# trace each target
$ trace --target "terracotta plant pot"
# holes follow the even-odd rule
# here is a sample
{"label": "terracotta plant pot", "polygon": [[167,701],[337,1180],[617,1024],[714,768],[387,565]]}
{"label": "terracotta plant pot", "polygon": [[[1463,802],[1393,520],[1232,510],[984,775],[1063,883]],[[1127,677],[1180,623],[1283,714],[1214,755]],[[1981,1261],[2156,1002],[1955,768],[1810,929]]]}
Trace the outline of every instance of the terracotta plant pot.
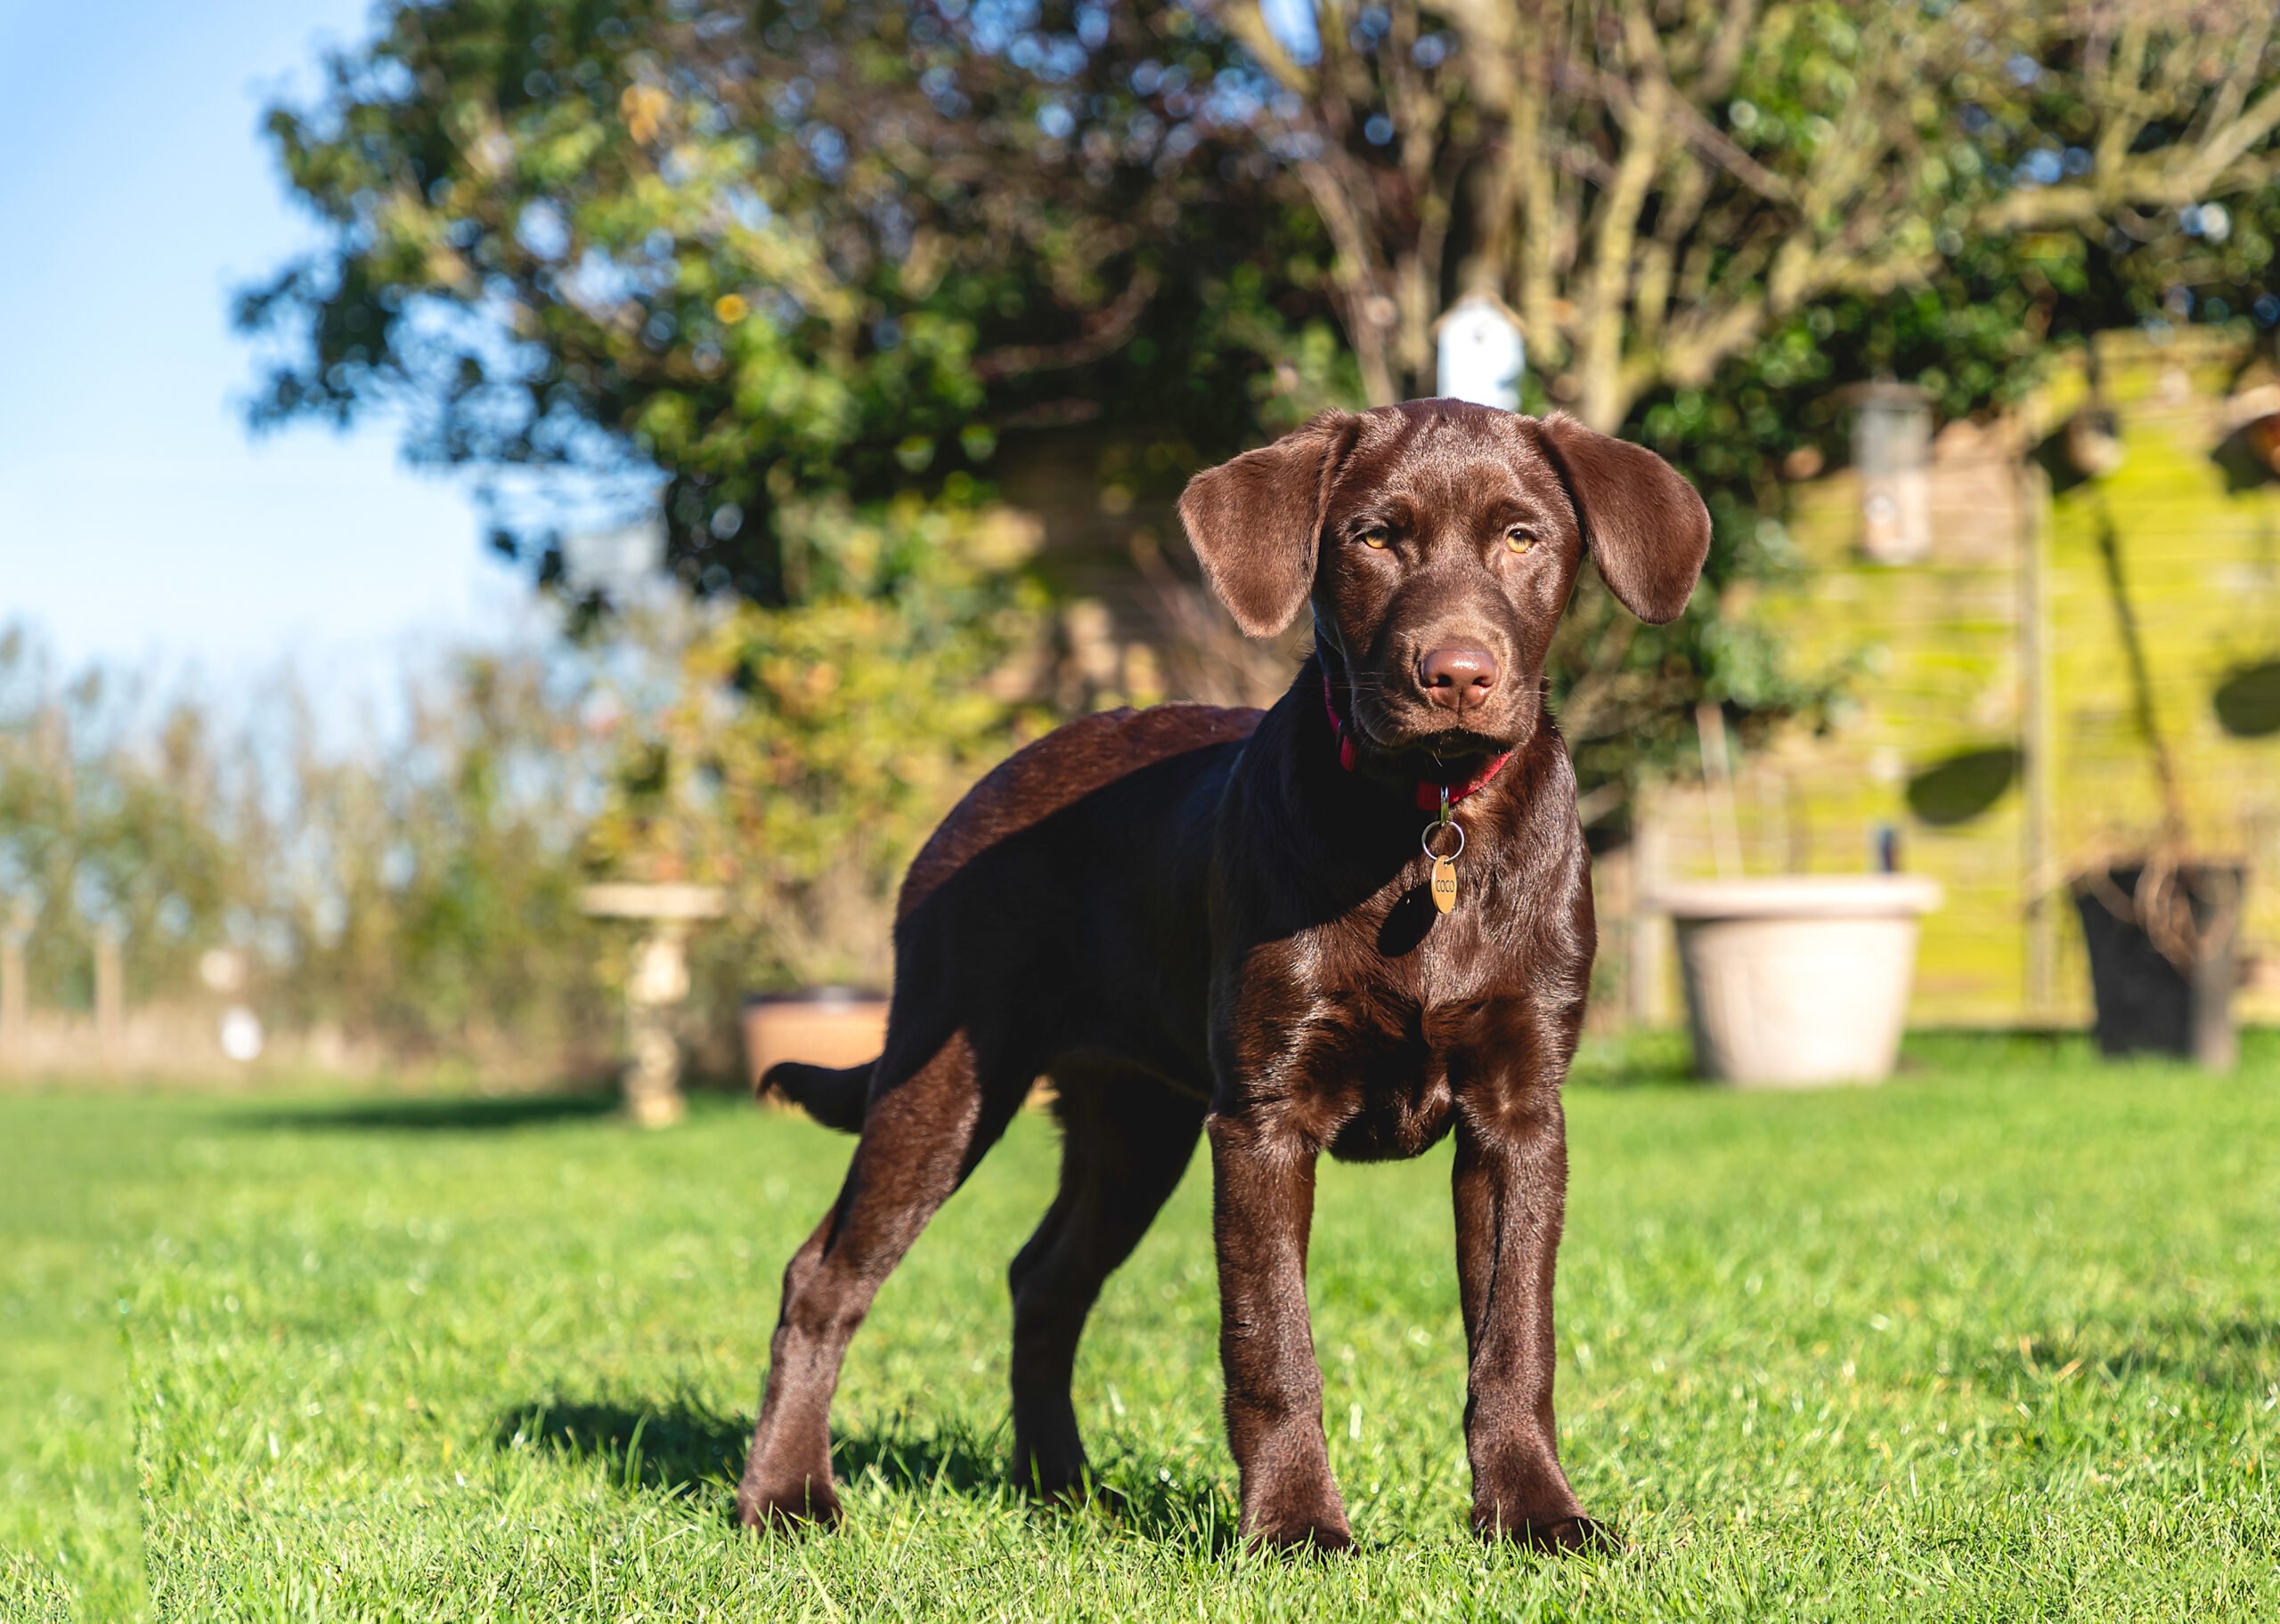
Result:
{"label": "terracotta plant pot", "polygon": [[1942,892],[1935,881],[1910,874],[1800,876],[1692,883],[1667,888],[1655,901],[1674,924],[1698,1074],[1708,1079],[1739,1085],[1795,1087],[1883,1081],[1895,1064],[1911,986],[1919,915],[1939,905]]}
{"label": "terracotta plant pot", "polygon": [[2146,1052],[2188,1059],[2209,1069],[2230,1069],[2238,1055],[2230,1001],[2238,979],[2235,941],[2246,874],[2238,865],[2197,864],[2175,869],[2175,881],[2191,912],[2189,968],[2181,969],[2162,952],[2136,914],[2143,865],[2117,866],[2077,877],[2072,889],[2084,935],[2095,1007],[2095,1034],[2102,1052],[2111,1057]]}
{"label": "terracotta plant pot", "polygon": [[766,1068],[782,1060],[798,1060],[826,1067],[850,1067],[876,1059],[883,1045],[888,1005],[884,995],[849,988],[833,987],[788,994],[754,995],[744,1001],[742,1025],[748,1075],[755,1089]]}

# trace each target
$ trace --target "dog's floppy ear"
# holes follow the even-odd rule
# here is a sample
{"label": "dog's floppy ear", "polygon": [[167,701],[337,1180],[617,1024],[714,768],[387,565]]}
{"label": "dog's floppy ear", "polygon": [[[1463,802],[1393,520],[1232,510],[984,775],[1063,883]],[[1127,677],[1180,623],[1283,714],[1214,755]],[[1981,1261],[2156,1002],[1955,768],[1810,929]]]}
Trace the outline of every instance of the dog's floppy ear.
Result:
{"label": "dog's floppy ear", "polygon": [[1665,623],[1682,613],[1705,562],[1712,534],[1707,508],[1691,484],[1659,456],[1644,448],[1592,431],[1573,418],[1557,413],[1543,421],[1543,441],[1564,476],[1583,531],[1586,550],[1593,556],[1602,578],[1621,603],[1642,621]]}
{"label": "dog's floppy ear", "polygon": [[1207,581],[1246,634],[1260,637],[1274,636],[1291,624],[1307,598],[1312,585],[1329,491],[1358,421],[1351,413],[1324,413],[1273,443],[1200,473],[1188,483],[1178,505],[1180,516]]}

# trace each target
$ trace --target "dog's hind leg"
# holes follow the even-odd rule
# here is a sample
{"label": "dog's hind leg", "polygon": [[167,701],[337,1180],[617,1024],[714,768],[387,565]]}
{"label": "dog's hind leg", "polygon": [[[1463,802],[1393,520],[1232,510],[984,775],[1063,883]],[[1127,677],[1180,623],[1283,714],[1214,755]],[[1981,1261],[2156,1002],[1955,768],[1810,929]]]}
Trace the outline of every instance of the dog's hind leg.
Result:
{"label": "dog's hind leg", "polygon": [[996,1057],[984,1067],[968,1032],[960,1028],[920,1064],[911,1066],[899,1055],[895,1034],[879,1064],[884,1078],[904,1073],[900,1081],[874,1090],[847,1178],[831,1213],[788,1264],[759,1418],[737,1498],[740,1518],[751,1527],[796,1520],[836,1521],[840,1509],[832,1482],[827,1413],[846,1349],[879,1288],[933,1214],[1001,1134],[1035,1075]]}
{"label": "dog's hind leg", "polygon": [[1087,1464],[1072,1404],[1071,1382],[1076,1351],[1087,1319],[1108,1276],[1128,1256],[1178,1182],[1198,1138],[1205,1107],[1202,1100],[1185,1098],[1144,1072],[1090,1062],[1054,1068],[1064,1139],[1060,1190],[1042,1222],[1010,1267],[1014,1320],[1012,1367],[1015,1474],[1022,1486],[1050,1498],[1079,1489]]}

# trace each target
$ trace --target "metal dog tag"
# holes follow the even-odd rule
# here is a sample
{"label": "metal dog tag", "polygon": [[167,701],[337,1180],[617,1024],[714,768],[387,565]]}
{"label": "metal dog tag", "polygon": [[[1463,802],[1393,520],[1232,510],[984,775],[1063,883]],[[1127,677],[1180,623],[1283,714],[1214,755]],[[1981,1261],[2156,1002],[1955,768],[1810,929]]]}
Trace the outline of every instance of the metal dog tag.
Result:
{"label": "metal dog tag", "polygon": [[1431,873],[1430,888],[1434,904],[1438,913],[1445,914],[1453,910],[1458,895],[1454,857],[1435,858]]}

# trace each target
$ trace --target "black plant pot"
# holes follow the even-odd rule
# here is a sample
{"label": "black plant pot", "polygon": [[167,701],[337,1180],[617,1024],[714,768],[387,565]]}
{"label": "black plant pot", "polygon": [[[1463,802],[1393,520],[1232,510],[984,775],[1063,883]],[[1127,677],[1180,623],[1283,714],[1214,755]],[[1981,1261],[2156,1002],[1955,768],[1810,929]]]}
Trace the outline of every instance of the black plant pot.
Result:
{"label": "black plant pot", "polygon": [[2178,869],[2176,882],[2189,904],[2198,952],[2190,970],[2181,970],[2161,952],[2131,905],[2144,872],[2140,865],[2119,866],[2078,878],[2072,889],[2086,941],[2095,1004],[2095,1032],[2101,1052],[2110,1056],[2154,1053],[2188,1059],[2209,1069],[2230,1069],[2238,1052],[2230,1002],[2237,979],[2235,944],[2245,872],[2235,865],[2187,865]]}

